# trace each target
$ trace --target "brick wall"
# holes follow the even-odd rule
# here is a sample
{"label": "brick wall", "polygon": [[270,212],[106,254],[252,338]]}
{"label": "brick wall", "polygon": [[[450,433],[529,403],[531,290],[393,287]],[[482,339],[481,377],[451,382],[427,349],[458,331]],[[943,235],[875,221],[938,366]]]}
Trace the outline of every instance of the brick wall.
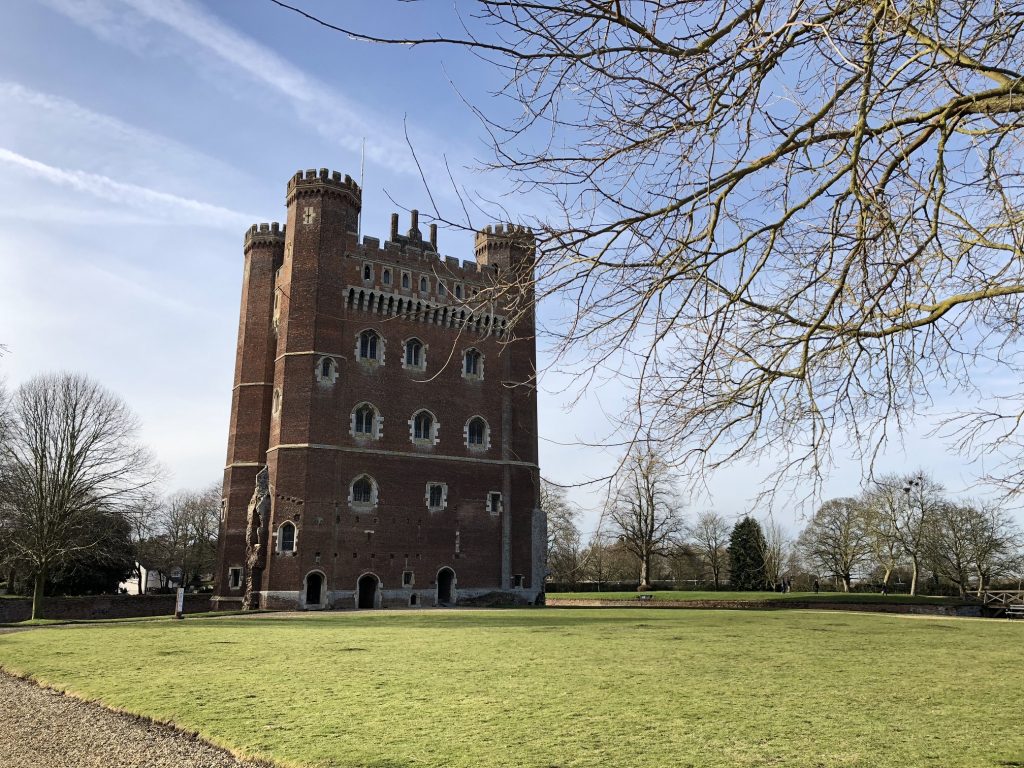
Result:
{"label": "brick wall", "polygon": [[[111,595],[47,598],[44,602],[41,618],[55,620],[85,620],[127,618],[166,615],[174,615],[175,594],[161,595]],[[0,602],[0,623],[10,623],[28,620],[31,616],[31,600],[27,598],[2,598]],[[185,614],[210,611],[210,595],[186,594],[184,608]]]}

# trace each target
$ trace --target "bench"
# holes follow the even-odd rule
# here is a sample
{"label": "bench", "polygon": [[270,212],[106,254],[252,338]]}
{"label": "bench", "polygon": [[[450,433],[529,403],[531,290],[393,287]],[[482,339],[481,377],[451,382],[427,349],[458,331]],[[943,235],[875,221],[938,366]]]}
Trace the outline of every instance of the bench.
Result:
{"label": "bench", "polygon": [[1008,619],[1024,618],[1024,604],[1015,604],[1006,605],[1005,614]]}
{"label": "bench", "polygon": [[[647,602],[653,599],[653,594],[642,594],[636,596],[637,601]],[[1024,608],[1024,606],[1020,607]]]}

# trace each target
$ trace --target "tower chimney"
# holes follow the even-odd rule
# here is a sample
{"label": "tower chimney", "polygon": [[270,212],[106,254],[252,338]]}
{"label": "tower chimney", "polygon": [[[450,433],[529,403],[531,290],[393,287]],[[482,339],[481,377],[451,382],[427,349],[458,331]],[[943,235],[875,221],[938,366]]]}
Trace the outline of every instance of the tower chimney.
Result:
{"label": "tower chimney", "polygon": [[390,240],[393,242],[397,242],[399,229],[399,213],[392,213],[391,217],[391,221]]}
{"label": "tower chimney", "polygon": [[429,238],[430,244],[434,251],[437,252],[437,227],[436,223],[431,223],[429,229]]}
{"label": "tower chimney", "polygon": [[418,225],[419,214],[417,209],[411,209],[411,226],[407,236],[413,240],[422,240],[422,234],[419,230]]}

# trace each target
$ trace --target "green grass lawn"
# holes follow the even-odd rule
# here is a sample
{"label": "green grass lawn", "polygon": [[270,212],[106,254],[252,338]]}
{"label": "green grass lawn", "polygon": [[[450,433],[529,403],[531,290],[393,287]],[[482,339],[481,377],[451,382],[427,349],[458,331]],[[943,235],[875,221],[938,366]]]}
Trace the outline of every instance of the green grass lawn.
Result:
{"label": "green grass lawn", "polygon": [[857,603],[889,603],[943,605],[959,605],[966,602],[960,598],[899,594],[882,595],[878,593],[799,592],[781,593],[765,591],[761,592],[705,591],[667,591],[637,592],[584,592],[548,593],[549,599],[576,599],[635,600],[639,594],[648,594],[656,601],[675,600],[691,601],[714,600],[747,601],[803,601]]}
{"label": "green grass lawn", "polygon": [[38,629],[0,636],[0,665],[115,707],[173,722],[238,751],[301,766],[400,768],[455,766],[465,768],[633,767],[840,766],[1003,766],[1024,764],[1024,733],[1019,724],[1024,682],[1024,622],[819,612],[525,610],[333,613],[291,618],[279,615]]}

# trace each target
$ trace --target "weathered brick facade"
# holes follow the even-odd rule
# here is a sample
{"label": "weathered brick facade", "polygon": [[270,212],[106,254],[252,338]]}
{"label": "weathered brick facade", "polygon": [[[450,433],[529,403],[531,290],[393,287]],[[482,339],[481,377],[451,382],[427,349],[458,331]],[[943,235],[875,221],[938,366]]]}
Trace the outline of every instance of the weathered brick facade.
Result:
{"label": "weathered brick facade", "polygon": [[356,234],[362,191],[349,177],[323,170],[295,174],[287,186],[287,225],[254,225],[245,237],[245,262],[227,459],[215,605],[220,607],[337,608],[449,604],[485,599],[538,603],[543,597],[546,524],[539,503],[534,327],[531,292],[513,328],[504,293],[495,288],[504,272],[533,276],[534,236],[521,228],[489,227],[476,235],[476,262],[438,257],[434,227],[424,240],[414,211],[408,235],[399,234],[396,214],[386,243]]}

